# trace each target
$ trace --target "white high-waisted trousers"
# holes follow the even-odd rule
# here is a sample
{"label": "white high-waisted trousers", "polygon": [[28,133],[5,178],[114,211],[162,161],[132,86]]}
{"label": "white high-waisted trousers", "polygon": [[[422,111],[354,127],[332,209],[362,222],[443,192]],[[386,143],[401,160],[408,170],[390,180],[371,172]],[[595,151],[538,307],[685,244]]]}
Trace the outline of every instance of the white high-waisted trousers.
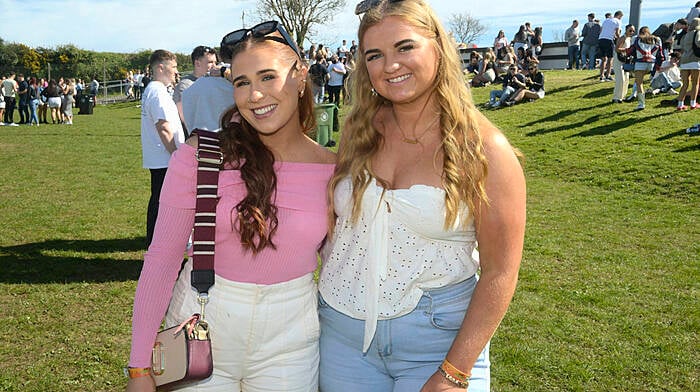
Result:
{"label": "white high-waisted trousers", "polygon": [[[311,273],[290,281],[269,285],[235,282],[216,276],[215,283],[209,293],[210,300],[205,309],[205,320],[209,323],[214,367],[212,377],[177,390],[185,391],[268,392],[272,391],[297,392],[316,392],[318,388],[319,343],[319,323],[317,309],[317,288]],[[172,299],[166,317],[166,326],[173,326],[195,313],[200,313],[200,307],[196,300],[197,295],[190,282],[191,262],[187,262],[175,286]]]}

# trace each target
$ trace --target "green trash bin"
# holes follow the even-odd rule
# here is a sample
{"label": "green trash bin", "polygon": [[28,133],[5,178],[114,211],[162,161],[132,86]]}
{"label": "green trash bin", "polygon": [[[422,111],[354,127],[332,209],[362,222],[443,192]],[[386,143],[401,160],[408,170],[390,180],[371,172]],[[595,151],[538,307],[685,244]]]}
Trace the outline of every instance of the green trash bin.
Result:
{"label": "green trash bin", "polygon": [[328,104],[319,104],[315,106],[315,113],[317,125],[316,132],[316,140],[319,145],[324,146],[331,146],[336,143],[331,139],[334,123],[334,112],[336,109],[336,105],[332,103]]}

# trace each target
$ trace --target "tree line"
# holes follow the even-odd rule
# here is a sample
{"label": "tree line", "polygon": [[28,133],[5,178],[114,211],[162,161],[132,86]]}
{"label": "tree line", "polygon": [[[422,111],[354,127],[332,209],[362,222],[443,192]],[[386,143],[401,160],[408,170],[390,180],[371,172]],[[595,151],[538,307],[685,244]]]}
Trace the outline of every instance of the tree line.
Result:
{"label": "tree line", "polygon": [[[149,57],[152,51],[144,50],[134,53],[99,52],[81,49],[72,44],[60,45],[54,48],[37,47],[33,48],[22,43],[6,42],[0,37],[0,74],[6,75],[10,72],[21,73],[25,75],[39,77],[56,79],[63,77],[81,78],[87,80],[95,77],[99,80],[118,80],[126,78],[128,71],[133,70],[143,70],[147,67]],[[179,65],[185,70],[192,64],[188,54],[176,53]]]}

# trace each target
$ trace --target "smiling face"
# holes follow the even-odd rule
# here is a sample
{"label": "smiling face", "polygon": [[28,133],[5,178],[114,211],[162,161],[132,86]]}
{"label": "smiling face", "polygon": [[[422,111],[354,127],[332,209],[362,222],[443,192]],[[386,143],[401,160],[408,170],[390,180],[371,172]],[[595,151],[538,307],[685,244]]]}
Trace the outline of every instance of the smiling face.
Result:
{"label": "smiling face", "polygon": [[438,54],[433,40],[426,37],[399,17],[391,16],[385,18],[379,23],[367,29],[362,39],[363,53],[371,83],[377,93],[393,103],[410,103],[431,93],[435,86],[438,64]]}
{"label": "smiling face", "polygon": [[299,118],[299,94],[304,90],[305,84],[303,80],[304,71],[293,57],[280,55],[280,50],[288,50],[293,54],[289,49],[279,49],[283,46],[267,42],[254,44],[246,50],[235,56],[231,65],[234,90],[234,98],[240,113],[262,136],[275,134],[284,129],[296,130],[301,132],[301,126]]}

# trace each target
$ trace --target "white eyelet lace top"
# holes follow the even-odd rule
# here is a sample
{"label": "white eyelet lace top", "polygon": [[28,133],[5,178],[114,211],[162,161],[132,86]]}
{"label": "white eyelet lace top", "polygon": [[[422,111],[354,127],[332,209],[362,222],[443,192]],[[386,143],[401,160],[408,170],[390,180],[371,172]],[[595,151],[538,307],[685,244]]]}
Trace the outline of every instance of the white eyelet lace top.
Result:
{"label": "white eyelet lace top", "polygon": [[[444,202],[445,190],[426,185],[415,185],[407,189],[385,190],[373,178],[363,196],[361,213],[356,224],[351,224],[352,200],[352,185],[348,177],[339,183],[335,190],[334,202],[337,219],[333,236],[322,250],[323,266],[319,281],[319,289],[325,301],[336,310],[353,318],[365,320],[363,352],[368,350],[376,329],[377,320],[395,318],[411,312],[419,302],[424,290],[442,287],[463,281],[476,273],[479,265],[473,219],[464,226],[459,219],[449,231],[444,229],[445,206]],[[466,216],[466,206],[459,216]]]}

